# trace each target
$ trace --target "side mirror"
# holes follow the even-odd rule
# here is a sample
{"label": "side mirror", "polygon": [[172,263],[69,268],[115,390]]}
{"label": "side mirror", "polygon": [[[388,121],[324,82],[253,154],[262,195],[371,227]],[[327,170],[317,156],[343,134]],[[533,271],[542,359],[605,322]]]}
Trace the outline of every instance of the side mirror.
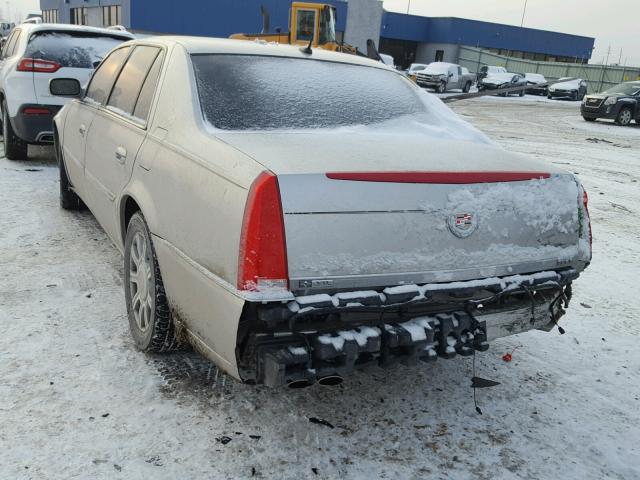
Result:
{"label": "side mirror", "polygon": [[65,78],[58,78],[50,80],[49,84],[50,94],[57,96],[73,97],[77,98],[81,96],[82,90],[81,86],[79,81],[75,79]]}
{"label": "side mirror", "polygon": [[453,73],[450,72],[448,75],[450,78],[453,77]]}

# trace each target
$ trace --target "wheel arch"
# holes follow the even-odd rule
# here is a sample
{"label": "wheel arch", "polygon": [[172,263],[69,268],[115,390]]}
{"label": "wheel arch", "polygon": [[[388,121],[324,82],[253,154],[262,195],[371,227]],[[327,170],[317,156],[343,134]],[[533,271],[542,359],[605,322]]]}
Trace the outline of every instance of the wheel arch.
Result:
{"label": "wheel arch", "polygon": [[140,212],[143,216],[152,234],[157,233],[157,219],[156,212],[148,192],[141,182],[135,180],[123,193],[120,199],[118,213],[120,236],[119,240],[123,248],[126,236],[129,221],[136,212]]}

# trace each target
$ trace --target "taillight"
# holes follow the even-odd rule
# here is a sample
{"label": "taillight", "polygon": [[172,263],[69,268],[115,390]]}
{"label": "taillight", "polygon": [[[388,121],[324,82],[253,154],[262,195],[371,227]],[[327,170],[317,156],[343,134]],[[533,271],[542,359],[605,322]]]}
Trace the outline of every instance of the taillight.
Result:
{"label": "taillight", "polygon": [[23,114],[26,115],[31,116],[48,115],[52,114],[48,108],[38,107],[25,107],[23,110]]}
{"label": "taillight", "polygon": [[276,175],[264,171],[256,179],[251,186],[246,204],[240,242],[237,284],[238,290],[263,290],[271,288],[288,288],[288,272],[284,223],[279,187]]}
{"label": "taillight", "polygon": [[589,238],[590,245],[592,248],[593,239],[592,234],[592,230],[589,211],[588,208],[588,196],[587,192],[583,188],[583,205],[588,218]]}
{"label": "taillight", "polygon": [[28,58],[22,58],[19,63],[17,67],[17,71],[28,72],[53,73],[60,69],[61,65],[56,62],[47,60]]}

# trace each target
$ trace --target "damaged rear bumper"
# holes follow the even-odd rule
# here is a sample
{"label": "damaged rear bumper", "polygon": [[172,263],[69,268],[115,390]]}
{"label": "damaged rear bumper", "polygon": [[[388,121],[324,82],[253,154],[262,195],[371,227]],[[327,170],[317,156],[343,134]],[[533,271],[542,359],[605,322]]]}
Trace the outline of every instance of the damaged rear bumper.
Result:
{"label": "damaged rear bumper", "polygon": [[250,305],[244,314],[237,351],[242,380],[274,387],[282,385],[304,386],[327,379],[343,379],[357,368],[373,365],[384,366],[400,363],[405,365],[471,355],[489,348],[489,340],[533,329],[550,329],[563,314],[571,295],[570,284],[578,275],[577,270],[570,269],[562,272],[545,272],[471,282],[393,287],[381,291],[347,292],[296,297],[293,301],[276,305]]}

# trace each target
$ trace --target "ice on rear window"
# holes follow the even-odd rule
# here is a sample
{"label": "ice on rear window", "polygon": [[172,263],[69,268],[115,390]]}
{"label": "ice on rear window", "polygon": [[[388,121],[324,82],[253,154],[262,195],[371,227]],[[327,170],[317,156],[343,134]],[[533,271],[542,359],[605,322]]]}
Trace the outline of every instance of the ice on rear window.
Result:
{"label": "ice on rear window", "polygon": [[129,39],[86,32],[36,32],[30,39],[24,57],[53,61],[59,63],[62,67],[79,68],[92,68],[103,59],[110,50]]}
{"label": "ice on rear window", "polygon": [[377,68],[308,59],[233,55],[193,55],[193,60],[202,110],[207,121],[217,128],[225,130],[259,130],[325,128],[379,123],[405,115],[424,113],[425,107],[418,94],[409,82],[393,71]]}

